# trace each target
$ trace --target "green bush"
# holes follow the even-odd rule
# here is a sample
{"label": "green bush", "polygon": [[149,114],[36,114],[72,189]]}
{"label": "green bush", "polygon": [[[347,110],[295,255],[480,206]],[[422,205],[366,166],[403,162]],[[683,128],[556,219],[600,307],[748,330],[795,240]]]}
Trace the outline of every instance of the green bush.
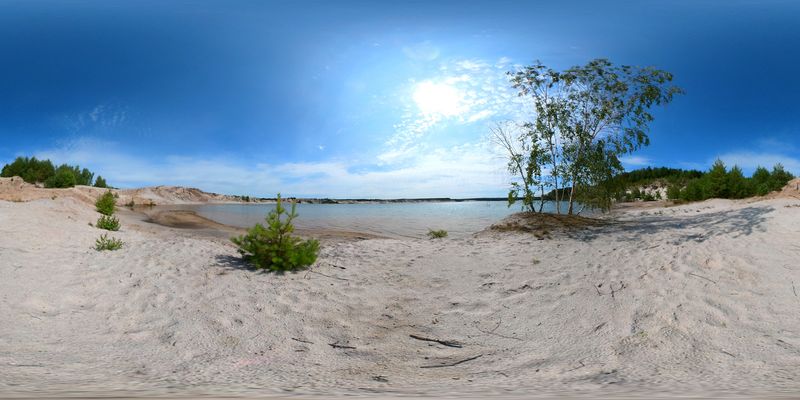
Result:
{"label": "green bush", "polygon": [[4,166],[0,172],[0,176],[7,177],[20,176],[25,182],[32,183],[42,183],[49,188],[61,188],[72,187],[76,185],[91,185],[95,174],[85,168],[63,164],[57,168],[53,164],[50,160],[39,160],[34,157],[17,157],[13,162]]}
{"label": "green bush", "polygon": [[676,185],[670,185],[667,190],[666,194],[668,199],[671,200],[676,200],[680,198],[681,189],[680,186]]}
{"label": "green bush", "polygon": [[120,239],[114,238],[108,238],[106,234],[102,234],[96,241],[95,250],[100,251],[108,250],[112,251],[120,249],[123,245],[123,243]]}
{"label": "green bush", "polygon": [[240,254],[257,268],[278,271],[297,270],[313,264],[316,260],[320,243],[316,240],[306,240],[290,235],[295,230],[292,221],[297,217],[296,208],[296,203],[293,201],[290,213],[283,207],[281,197],[278,193],[276,206],[265,218],[267,224],[266,228],[259,223],[249,229],[247,235],[231,238],[232,242],[237,245]]}
{"label": "green bush", "polygon": [[109,216],[113,214],[115,210],[115,197],[111,191],[106,191],[103,195],[99,197],[95,204],[96,210],[102,214]]}
{"label": "green bush", "polygon": [[59,168],[54,175],[45,180],[44,185],[48,188],[67,188],[76,186],[77,181],[76,177],[73,172],[69,169],[63,168],[65,169]]}
{"label": "green bush", "polygon": [[102,176],[98,176],[95,181],[94,186],[96,187],[103,188],[107,188],[108,186],[106,181]]}
{"label": "green bush", "polygon": [[771,175],[770,184],[772,191],[780,190],[791,180],[795,178],[792,174],[785,170],[782,164],[778,163],[773,168]]}
{"label": "green bush", "polygon": [[430,239],[443,238],[448,236],[448,232],[445,230],[435,230],[429,229],[427,235]]}
{"label": "green bush", "polygon": [[117,231],[120,229],[120,225],[119,220],[115,217],[107,215],[103,215],[97,220],[96,225],[97,228],[103,229],[111,231]]}

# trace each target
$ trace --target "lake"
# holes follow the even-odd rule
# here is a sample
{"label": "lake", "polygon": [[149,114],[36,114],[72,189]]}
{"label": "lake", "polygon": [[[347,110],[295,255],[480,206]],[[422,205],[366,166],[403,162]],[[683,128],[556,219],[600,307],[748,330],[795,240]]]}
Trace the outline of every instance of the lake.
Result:
{"label": "lake", "polygon": [[[420,238],[425,237],[429,229],[446,229],[451,237],[462,237],[484,229],[507,216],[520,210],[520,205],[515,205],[509,208],[506,201],[463,201],[457,202],[385,203],[345,204],[297,204],[298,218],[294,221],[297,228],[353,231],[397,238],[408,237]],[[257,223],[263,223],[267,213],[274,208],[274,204],[210,204],[180,207],[190,209],[202,216],[220,223],[240,227],[249,227]],[[545,211],[555,211],[555,202],[545,203]]]}

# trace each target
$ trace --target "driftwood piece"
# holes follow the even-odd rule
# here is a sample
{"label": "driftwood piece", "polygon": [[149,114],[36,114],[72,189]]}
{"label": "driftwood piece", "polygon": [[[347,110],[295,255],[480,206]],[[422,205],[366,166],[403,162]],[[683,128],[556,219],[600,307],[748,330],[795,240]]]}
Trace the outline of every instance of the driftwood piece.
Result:
{"label": "driftwood piece", "polygon": [[454,341],[442,340],[433,338],[429,338],[413,334],[408,335],[414,339],[424,341],[435,342],[443,345],[449,347],[462,348],[462,344],[458,342]]}
{"label": "driftwood piece", "polygon": [[443,364],[427,365],[422,366],[419,368],[436,368],[451,367],[455,366],[474,360],[483,356],[483,354],[480,354],[475,356],[460,360],[455,362]]}
{"label": "driftwood piece", "polygon": [[356,349],[356,347],[345,345],[341,345],[337,342],[335,343],[329,343],[328,345],[332,347],[332,348],[343,349]]}
{"label": "driftwood piece", "polygon": [[706,280],[715,284],[717,284],[717,282],[709,278],[696,274],[689,272],[688,274],[692,276]]}
{"label": "driftwood piece", "polygon": [[349,281],[349,279],[339,277],[325,274],[320,272],[314,271],[309,269],[307,272],[316,274],[333,279],[335,279],[345,281]]}

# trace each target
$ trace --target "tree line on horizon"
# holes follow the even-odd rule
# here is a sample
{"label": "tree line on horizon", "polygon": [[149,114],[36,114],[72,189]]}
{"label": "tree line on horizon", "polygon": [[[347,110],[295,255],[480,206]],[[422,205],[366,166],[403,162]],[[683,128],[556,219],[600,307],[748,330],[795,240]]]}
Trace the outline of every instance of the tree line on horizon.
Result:
{"label": "tree line on horizon", "polygon": [[695,170],[687,170],[663,167],[659,168],[649,167],[622,173],[615,177],[612,185],[617,187],[615,199],[619,201],[650,200],[660,200],[652,194],[639,189],[650,186],[666,187],[666,199],[670,200],[693,201],[699,201],[712,198],[739,199],[755,196],[762,196],[774,191],[780,190],[795,176],[779,163],[773,166],[772,171],[761,166],[757,167],[750,177],[745,177],[741,169],[735,165],[729,170],[722,160],[717,159],[707,172]]}
{"label": "tree line on horizon", "polygon": [[105,188],[109,187],[105,179],[98,175],[94,180],[94,173],[86,168],[81,168],[77,165],[62,164],[56,167],[49,159],[40,160],[35,157],[17,157],[14,161],[8,164],[4,165],[0,173],[0,177],[11,177],[18,176],[22,178],[25,182],[33,184],[42,184],[47,188],[64,188],[73,187],[77,185],[84,185]]}

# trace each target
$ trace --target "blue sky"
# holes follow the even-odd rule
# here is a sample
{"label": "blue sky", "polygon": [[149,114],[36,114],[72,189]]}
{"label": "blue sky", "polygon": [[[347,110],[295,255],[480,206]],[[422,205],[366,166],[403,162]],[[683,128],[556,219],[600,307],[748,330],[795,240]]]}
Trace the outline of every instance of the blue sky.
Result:
{"label": "blue sky", "polygon": [[705,169],[717,156],[750,172],[756,165],[780,163],[800,174],[800,73],[800,2],[786,1],[484,1],[282,1],[226,2],[180,1],[0,1],[0,163],[26,154],[89,167],[120,188],[160,184],[197,186],[205,190],[237,194],[347,197],[504,196],[509,178],[500,155],[485,139],[492,122],[524,117],[524,109],[505,80],[504,72],[538,59],[559,70],[603,56],[618,64],[653,65],[671,72],[687,93],[657,112],[651,128],[651,146],[624,159],[629,169],[647,165]]}

